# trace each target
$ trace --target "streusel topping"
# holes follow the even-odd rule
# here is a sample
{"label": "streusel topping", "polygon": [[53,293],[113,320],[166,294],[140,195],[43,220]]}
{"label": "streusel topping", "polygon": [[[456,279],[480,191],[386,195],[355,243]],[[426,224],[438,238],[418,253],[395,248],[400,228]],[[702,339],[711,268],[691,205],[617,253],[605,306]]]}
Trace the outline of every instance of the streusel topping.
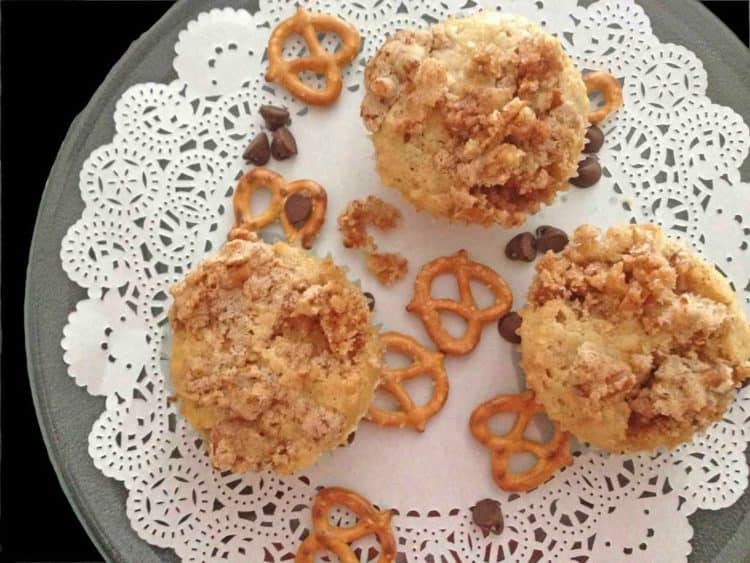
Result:
{"label": "streusel topping", "polygon": [[217,469],[240,472],[270,468],[285,474],[312,463],[321,453],[345,441],[370,404],[379,375],[380,348],[365,298],[330,260],[319,261],[301,250],[281,243],[272,246],[254,240],[237,240],[229,242],[173,288],[174,303],[170,315],[174,336],[172,352],[171,376],[185,416],[193,425],[207,434],[210,459]]}
{"label": "streusel topping", "polygon": [[552,417],[583,440],[610,451],[627,451],[677,445],[722,416],[738,385],[750,376],[750,327],[728,282],[712,267],[678,243],[667,239],[657,226],[627,226],[610,228],[603,237],[595,227],[581,226],[562,254],[547,253],[537,265],[537,275],[530,288],[527,306],[522,313],[522,361],[529,383]]}
{"label": "streusel topping", "polygon": [[529,213],[535,213],[542,203],[549,203],[575,173],[584,140],[588,99],[581,77],[557,41],[526,19],[486,12],[470,18],[452,19],[425,30],[401,30],[388,39],[365,69],[366,95],[360,111],[367,129],[373,133],[378,170],[385,184],[399,188],[416,206],[449,218],[484,224],[497,223],[506,226],[520,225]]}

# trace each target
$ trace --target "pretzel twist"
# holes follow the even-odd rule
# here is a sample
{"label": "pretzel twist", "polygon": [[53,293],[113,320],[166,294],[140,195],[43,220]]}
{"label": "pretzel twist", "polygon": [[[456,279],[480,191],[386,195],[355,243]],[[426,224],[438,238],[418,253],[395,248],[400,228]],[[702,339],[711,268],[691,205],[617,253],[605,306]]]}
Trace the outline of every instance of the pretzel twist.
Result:
{"label": "pretzel twist", "polygon": [[602,93],[605,103],[602,107],[594,111],[589,112],[588,119],[591,124],[597,124],[601,122],[617,110],[623,105],[623,97],[621,85],[617,79],[609,73],[598,71],[585,74],[583,78],[588,94],[597,91]]}
{"label": "pretzel twist", "polygon": [[[368,501],[353,491],[338,487],[332,487],[321,490],[316,497],[312,506],[312,529],[309,535],[300,546],[296,555],[295,563],[313,563],[317,552],[327,550],[336,555],[341,563],[359,563],[359,559],[348,544],[373,533],[377,538],[381,549],[378,563],[393,563],[396,556],[396,544],[391,527],[391,511],[379,511]],[[344,528],[333,525],[329,520],[329,512],[336,504],[348,509],[358,517],[358,521],[354,526]]]}
{"label": "pretzel twist", "polygon": [[[480,405],[473,412],[470,419],[470,429],[475,438],[491,451],[491,459],[493,479],[500,488],[507,491],[521,492],[531,490],[544,482],[560,468],[572,463],[572,458],[569,452],[568,433],[562,431],[557,423],[553,423],[554,433],[550,441],[544,444],[524,437],[525,430],[534,415],[544,412],[543,407],[536,402],[533,391],[526,391],[522,393],[510,395],[499,395]],[[517,413],[517,417],[511,430],[506,435],[494,435],[489,428],[489,419],[502,412]],[[510,458],[517,453],[530,453],[538,459],[533,467],[521,473],[509,473]]]}
{"label": "pretzel twist", "polygon": [[[415,282],[414,295],[406,310],[417,314],[421,317],[426,329],[438,348],[444,353],[454,355],[463,355],[474,349],[480,340],[483,323],[497,320],[508,312],[512,305],[512,293],[506,282],[492,269],[482,264],[472,261],[465,250],[460,250],[456,255],[438,258],[426,264],[418,274]],[[442,299],[434,299],[431,295],[431,285],[434,278],[442,273],[452,273],[457,279],[460,300]],[[449,334],[440,321],[440,311],[447,311],[463,317],[467,323],[467,330],[461,338],[456,338]],[[487,308],[478,308],[473,296],[470,283],[473,278],[486,285],[495,295],[495,302]]]}
{"label": "pretzel twist", "polygon": [[[333,15],[325,14],[311,14],[300,6],[294,15],[278,24],[271,34],[268,46],[268,68],[265,80],[276,82],[284,87],[293,95],[305,103],[313,105],[328,105],[337,99],[342,89],[343,84],[341,68],[351,62],[359,51],[361,43],[360,34],[354,26]],[[310,54],[304,57],[288,60],[283,57],[284,42],[293,34],[300,35],[305,42]],[[321,46],[317,36],[321,32],[333,32],[340,36],[342,41],[342,48],[331,54]],[[325,75],[325,86],[321,89],[314,88],[301,80],[299,74],[305,71]]]}
{"label": "pretzel twist", "polygon": [[[402,428],[407,425],[420,432],[424,431],[427,420],[441,410],[447,398],[449,387],[448,378],[443,365],[444,354],[432,351],[422,346],[412,337],[394,332],[387,332],[380,337],[385,349],[397,351],[411,358],[412,362],[408,367],[397,369],[384,369],[382,373],[383,379],[380,388],[392,395],[399,402],[400,410],[396,411],[382,409],[371,404],[367,414],[367,419],[379,425]],[[432,398],[425,405],[417,406],[404,387],[402,382],[424,375],[430,376],[434,383]]]}
{"label": "pretzel twist", "polygon": [[[317,236],[325,220],[327,204],[327,195],[324,188],[312,180],[298,180],[288,183],[279,174],[264,168],[252,168],[240,178],[233,197],[233,205],[235,216],[235,225],[229,234],[228,239],[243,238],[242,231],[257,232],[275,221],[280,219],[287,241],[291,243],[300,242],[304,248],[311,248],[313,239]],[[310,197],[312,205],[311,213],[302,227],[298,228],[291,223],[284,212],[284,204],[289,196],[302,191]],[[252,197],[258,188],[267,188],[271,194],[271,200],[266,210],[256,216],[252,213]]]}

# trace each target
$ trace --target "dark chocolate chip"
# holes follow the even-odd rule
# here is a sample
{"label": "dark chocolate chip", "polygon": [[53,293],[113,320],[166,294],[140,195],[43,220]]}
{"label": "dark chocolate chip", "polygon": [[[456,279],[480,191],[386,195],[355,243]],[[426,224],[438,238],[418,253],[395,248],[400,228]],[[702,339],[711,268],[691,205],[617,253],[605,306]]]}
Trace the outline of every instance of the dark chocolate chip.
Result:
{"label": "dark chocolate chip", "polygon": [[597,159],[593,157],[588,157],[578,164],[578,175],[569,181],[575,186],[581,188],[587,188],[596,184],[602,176],[602,171],[601,166]]}
{"label": "dark chocolate chip", "polygon": [[498,320],[498,331],[502,338],[507,341],[518,345],[521,341],[521,337],[516,332],[522,323],[522,319],[518,313],[514,312],[509,312]]}
{"label": "dark chocolate chip", "polygon": [[289,222],[296,226],[298,224],[304,224],[310,215],[312,210],[312,201],[307,195],[299,192],[291,194],[285,201],[284,206],[284,212]]}
{"label": "dark chocolate chip", "polygon": [[269,142],[265,132],[261,132],[251,141],[243,153],[243,159],[257,166],[263,166],[270,160],[271,152]]}
{"label": "dark chocolate chip", "polygon": [[262,105],[259,111],[265,122],[267,128],[272,131],[277,129],[288,124],[289,118],[289,112],[284,108],[271,105]]}
{"label": "dark chocolate chip", "polygon": [[373,295],[369,292],[364,292],[364,297],[365,297],[370,311],[373,311],[375,306],[375,300]]}
{"label": "dark chocolate chip", "polygon": [[339,447],[346,447],[352,444],[355,438],[356,432],[357,431],[352,431],[347,437],[346,441],[340,444],[339,443]]}
{"label": "dark chocolate chip", "polygon": [[272,135],[273,139],[270,147],[272,156],[278,160],[284,160],[297,154],[297,147],[296,142],[290,131],[285,127],[281,127],[273,131]]}
{"label": "dark chocolate chip", "polygon": [[505,256],[512,260],[520,260],[530,262],[534,260],[537,250],[537,241],[533,234],[529,232],[523,232],[512,238],[507,244],[505,250]]}
{"label": "dark chocolate chip", "polygon": [[500,503],[492,499],[483,499],[476,504],[472,509],[472,517],[474,522],[482,531],[486,536],[488,533],[499,534],[503,531],[504,525],[504,520]]}
{"label": "dark chocolate chip", "polygon": [[537,249],[541,254],[551,250],[556,253],[562,251],[567,245],[569,240],[567,234],[563,231],[555,227],[545,225],[538,227],[536,231],[537,237]]}
{"label": "dark chocolate chip", "polygon": [[551,234],[564,234],[566,233],[562,230],[553,226],[547,225],[540,225],[535,231],[536,237],[539,238],[547,236]]}
{"label": "dark chocolate chip", "polygon": [[583,152],[589,154],[598,153],[604,143],[604,135],[601,129],[597,125],[593,125],[587,130],[586,137],[586,143]]}

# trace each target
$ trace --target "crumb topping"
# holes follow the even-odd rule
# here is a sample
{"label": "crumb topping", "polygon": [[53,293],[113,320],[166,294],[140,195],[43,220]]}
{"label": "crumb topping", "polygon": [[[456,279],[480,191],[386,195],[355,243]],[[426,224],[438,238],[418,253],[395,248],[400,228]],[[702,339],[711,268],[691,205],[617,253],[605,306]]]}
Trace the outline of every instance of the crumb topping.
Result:
{"label": "crumb topping", "polygon": [[600,238],[598,229],[587,225],[579,228],[562,254],[547,253],[537,265],[537,274],[529,290],[527,308],[523,311],[522,340],[523,363],[530,383],[551,413],[580,437],[611,451],[649,449],[661,445],[674,446],[722,415],[736,387],[750,375],[750,327],[727,281],[719,273],[681,245],[666,238],[657,226],[628,226],[611,228]]}
{"label": "crumb topping", "polygon": [[426,30],[401,30],[388,39],[365,69],[366,95],[361,108],[362,117],[375,142],[380,177],[435,213],[470,222],[517,225],[566,186],[569,178],[574,174],[583,145],[588,101],[582,79],[557,41],[523,18],[482,14],[476,17],[449,21]]}
{"label": "crumb topping", "polygon": [[379,348],[365,298],[330,261],[319,261],[293,247],[238,239],[230,242],[172,288],[174,304],[169,315],[174,333],[171,377],[185,416],[199,429],[207,433],[210,459],[218,469],[239,472],[269,468],[288,473],[314,461],[320,454],[344,441],[369,406],[378,377]]}
{"label": "crumb topping", "polygon": [[367,231],[367,227],[371,225],[382,231],[388,231],[397,227],[402,217],[398,209],[379,198],[374,196],[368,196],[365,201],[355,200],[349,203],[338,219],[339,229],[342,235],[342,243],[347,248],[362,249],[366,258],[366,267],[383,285],[391,285],[404,277],[408,270],[408,261],[401,255],[397,253],[383,253],[378,251],[378,247],[374,239]]}

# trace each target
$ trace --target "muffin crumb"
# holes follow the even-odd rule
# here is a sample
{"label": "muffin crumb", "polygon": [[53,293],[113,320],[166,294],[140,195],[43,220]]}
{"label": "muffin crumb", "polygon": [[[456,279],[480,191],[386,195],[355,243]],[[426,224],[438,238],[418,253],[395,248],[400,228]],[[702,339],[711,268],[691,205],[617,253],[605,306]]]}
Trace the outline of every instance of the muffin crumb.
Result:
{"label": "muffin crumb", "polygon": [[408,271],[408,261],[401,255],[397,253],[379,253],[377,244],[372,236],[368,234],[367,227],[371,225],[382,231],[388,231],[397,227],[402,217],[399,210],[378,197],[368,196],[364,201],[355,200],[349,203],[338,219],[339,229],[342,235],[342,243],[346,248],[357,249],[362,249],[366,259],[366,268],[384,285],[391,285],[402,279]]}

